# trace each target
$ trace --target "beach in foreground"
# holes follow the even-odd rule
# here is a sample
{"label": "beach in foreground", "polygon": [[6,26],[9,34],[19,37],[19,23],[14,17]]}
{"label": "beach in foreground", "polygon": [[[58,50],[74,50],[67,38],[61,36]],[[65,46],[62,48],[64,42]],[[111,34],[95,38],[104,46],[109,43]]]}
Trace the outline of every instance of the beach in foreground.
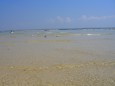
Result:
{"label": "beach in foreground", "polygon": [[26,30],[28,31],[16,31],[12,33],[8,32],[6,32],[0,33],[0,86],[115,86],[115,34],[115,30],[78,30],[70,31],[66,30],[42,31],[30,31]]}

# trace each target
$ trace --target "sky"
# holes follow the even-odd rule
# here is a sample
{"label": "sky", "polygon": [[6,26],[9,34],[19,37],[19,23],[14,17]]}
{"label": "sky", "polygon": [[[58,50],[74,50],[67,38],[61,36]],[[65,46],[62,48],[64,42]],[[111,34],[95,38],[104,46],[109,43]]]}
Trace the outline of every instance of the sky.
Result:
{"label": "sky", "polygon": [[0,0],[0,30],[4,30],[19,29],[44,29],[49,28],[47,29],[58,28],[76,28],[95,27],[115,27],[115,0]]}

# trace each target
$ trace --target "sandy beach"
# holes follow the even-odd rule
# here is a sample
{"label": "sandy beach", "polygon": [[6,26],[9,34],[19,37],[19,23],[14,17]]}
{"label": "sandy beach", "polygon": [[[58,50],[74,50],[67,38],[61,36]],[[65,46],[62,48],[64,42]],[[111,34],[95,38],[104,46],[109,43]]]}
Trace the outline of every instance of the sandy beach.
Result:
{"label": "sandy beach", "polygon": [[48,31],[47,37],[44,37],[44,35],[38,34],[31,35],[31,34],[25,36],[17,34],[13,33],[13,34],[4,35],[0,35],[0,86],[115,86],[115,42],[115,38],[110,35],[105,36],[105,35],[100,36],[99,34],[95,34],[91,36],[93,34],[86,33],[81,35],[79,34],[64,33],[58,34],[53,34],[49,32]]}

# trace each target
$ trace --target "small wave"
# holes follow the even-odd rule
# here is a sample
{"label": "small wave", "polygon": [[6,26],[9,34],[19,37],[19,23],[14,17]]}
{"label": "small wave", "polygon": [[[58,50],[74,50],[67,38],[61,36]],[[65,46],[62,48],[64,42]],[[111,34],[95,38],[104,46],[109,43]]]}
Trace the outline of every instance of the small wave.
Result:
{"label": "small wave", "polygon": [[72,35],[79,36],[100,36],[102,34],[91,34],[87,33],[89,34],[74,34]]}
{"label": "small wave", "polygon": [[85,34],[88,36],[100,36],[102,34]]}

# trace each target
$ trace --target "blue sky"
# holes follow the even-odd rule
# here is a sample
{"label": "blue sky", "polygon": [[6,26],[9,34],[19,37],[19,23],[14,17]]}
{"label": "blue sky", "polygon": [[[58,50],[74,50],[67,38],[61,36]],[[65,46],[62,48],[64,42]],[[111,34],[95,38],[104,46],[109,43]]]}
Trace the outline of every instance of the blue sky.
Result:
{"label": "blue sky", "polygon": [[115,25],[115,0],[0,0],[0,30],[15,29],[32,29],[51,28],[71,28],[88,27],[114,27]]}

